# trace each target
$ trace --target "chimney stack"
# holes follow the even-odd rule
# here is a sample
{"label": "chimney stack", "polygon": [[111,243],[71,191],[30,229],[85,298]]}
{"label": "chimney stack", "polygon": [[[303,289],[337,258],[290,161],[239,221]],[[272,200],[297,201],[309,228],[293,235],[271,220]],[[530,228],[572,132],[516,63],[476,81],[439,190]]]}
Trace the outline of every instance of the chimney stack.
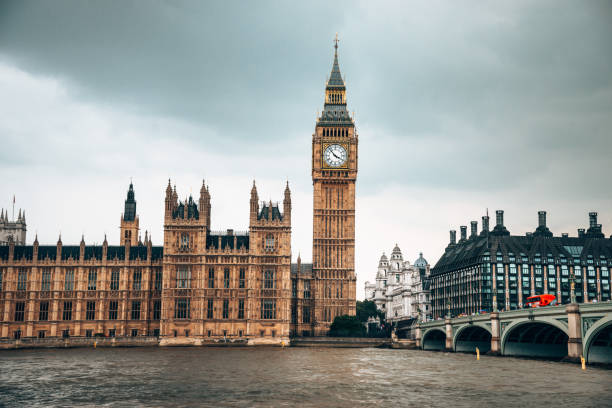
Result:
{"label": "chimney stack", "polygon": [[546,211],[538,211],[538,226],[541,227],[546,227]]}
{"label": "chimney stack", "polygon": [[589,227],[592,228],[596,227],[597,225],[597,217],[598,213],[596,212],[590,212],[589,215]]}
{"label": "chimney stack", "polygon": [[450,230],[450,244],[452,245],[456,244],[456,231],[454,230]]}
{"label": "chimney stack", "polygon": [[583,228],[579,228],[578,231],[578,237],[580,238],[584,237],[585,233],[585,229]]}
{"label": "chimney stack", "polygon": [[488,215],[482,217],[482,230],[484,233],[488,233],[489,231],[489,217]]}
{"label": "chimney stack", "polygon": [[461,236],[460,242],[462,242],[466,240],[467,236],[467,226],[460,226],[460,230]]}
{"label": "chimney stack", "polygon": [[470,238],[473,238],[477,236],[477,221],[471,221],[471,233]]}
{"label": "chimney stack", "polygon": [[503,227],[504,225],[504,221],[503,219],[504,215],[504,211],[502,210],[496,210],[496,226]]}

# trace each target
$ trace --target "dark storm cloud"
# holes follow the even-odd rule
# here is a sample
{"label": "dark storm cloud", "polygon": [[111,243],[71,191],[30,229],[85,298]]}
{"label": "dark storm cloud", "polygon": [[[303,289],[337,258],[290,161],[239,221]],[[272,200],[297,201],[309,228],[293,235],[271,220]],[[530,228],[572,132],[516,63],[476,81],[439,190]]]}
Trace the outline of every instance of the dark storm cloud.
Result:
{"label": "dark storm cloud", "polygon": [[62,79],[75,97],[123,110],[187,121],[207,131],[170,135],[178,143],[187,138],[209,151],[269,154],[303,150],[307,156],[315,111],[321,107],[324,81],[331,64],[333,34],[340,30],[340,64],[348,82],[350,110],[356,110],[361,136],[360,187],[370,193],[389,183],[470,190],[493,191],[520,187],[536,175],[550,174],[541,191],[551,192],[568,182],[580,194],[601,194],[612,186],[608,178],[592,177],[610,170],[608,156],[612,149],[612,93],[611,8],[609,3],[543,2],[486,3],[346,2],[297,3],[277,2],[54,2],[4,2],[0,15],[0,54],[26,71]]}

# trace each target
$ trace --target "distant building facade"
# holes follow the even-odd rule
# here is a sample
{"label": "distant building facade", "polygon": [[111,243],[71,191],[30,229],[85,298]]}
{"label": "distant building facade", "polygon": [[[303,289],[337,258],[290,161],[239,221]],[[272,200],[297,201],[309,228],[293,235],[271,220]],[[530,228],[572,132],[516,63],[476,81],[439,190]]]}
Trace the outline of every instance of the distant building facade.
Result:
{"label": "distant building facade", "polygon": [[9,221],[8,214],[8,210],[0,209],[0,245],[8,245],[10,239],[18,245],[25,245],[27,228],[26,222],[25,209],[23,212],[19,208],[18,216],[16,220]]}
{"label": "distant building facade", "polygon": [[578,229],[578,237],[569,237],[568,233],[555,237],[546,225],[546,211],[538,212],[538,226],[534,232],[521,236],[512,236],[504,225],[504,212],[499,209],[496,213],[496,226],[489,232],[489,216],[482,217],[482,230],[478,233],[476,220],[471,222],[471,235],[467,237],[467,226],[462,226],[460,238],[457,243],[455,230],[450,230],[450,242],[445,251],[432,270],[431,278],[433,318],[442,317],[446,315],[472,314],[482,311],[522,309],[527,297],[539,294],[554,294],[560,303],[571,303],[571,279],[575,281],[575,295],[577,303],[611,300],[610,275],[610,266],[612,262],[612,239],[604,236],[601,225],[597,223],[597,212],[589,213],[589,229]]}
{"label": "distant building facade", "polygon": [[388,259],[384,252],[380,259],[375,283],[365,282],[365,299],[375,302],[377,308],[385,313],[386,320],[390,322],[409,319],[411,318],[425,320],[431,317],[431,310],[429,284],[430,266],[420,253],[418,258],[412,266],[409,261],[404,261],[400,248],[396,245]]}

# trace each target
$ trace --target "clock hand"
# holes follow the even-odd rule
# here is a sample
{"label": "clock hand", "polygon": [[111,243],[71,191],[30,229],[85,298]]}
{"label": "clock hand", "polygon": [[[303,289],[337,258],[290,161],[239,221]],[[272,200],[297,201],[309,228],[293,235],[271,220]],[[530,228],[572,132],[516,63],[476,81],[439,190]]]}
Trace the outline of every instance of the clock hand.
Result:
{"label": "clock hand", "polygon": [[331,152],[333,156],[337,158],[337,159],[341,159],[340,158],[338,155],[337,156],[333,150]]}

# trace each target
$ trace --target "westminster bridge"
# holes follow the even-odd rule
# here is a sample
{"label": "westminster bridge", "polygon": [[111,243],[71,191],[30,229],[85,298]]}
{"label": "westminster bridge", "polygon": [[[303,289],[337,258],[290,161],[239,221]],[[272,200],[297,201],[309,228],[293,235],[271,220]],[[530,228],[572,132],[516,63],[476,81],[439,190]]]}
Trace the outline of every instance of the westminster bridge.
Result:
{"label": "westminster bridge", "polygon": [[566,359],[578,361],[583,355],[587,363],[597,363],[612,364],[612,302],[574,304],[516,310],[438,320],[413,325],[417,346],[425,350],[439,350],[463,352],[475,352],[477,347],[483,353],[510,356],[524,356]]}

